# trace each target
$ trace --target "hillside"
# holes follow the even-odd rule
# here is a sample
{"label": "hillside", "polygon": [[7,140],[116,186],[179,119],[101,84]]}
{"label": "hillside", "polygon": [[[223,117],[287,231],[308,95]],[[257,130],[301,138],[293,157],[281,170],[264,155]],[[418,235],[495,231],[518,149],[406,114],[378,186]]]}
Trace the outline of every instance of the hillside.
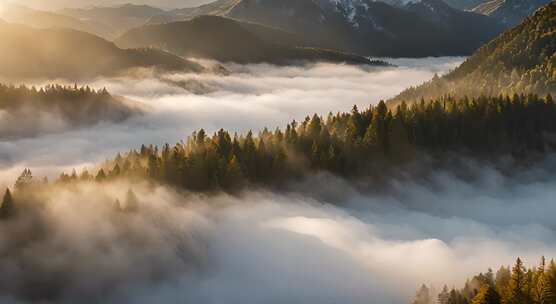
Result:
{"label": "hillside", "polygon": [[120,49],[113,43],[88,33],[65,29],[36,29],[26,26],[7,23],[2,23],[0,27],[0,54],[0,77],[15,78],[67,78],[72,79],[93,77],[118,73],[130,68],[145,67],[154,67],[162,69],[189,71],[201,71],[203,67],[171,54],[151,49],[132,49],[128,50]]}
{"label": "hillside", "polygon": [[84,21],[94,21],[111,29],[112,39],[120,35],[126,31],[132,28],[144,25],[152,16],[164,15],[168,12],[158,8],[146,5],[124,4],[126,5],[112,6],[94,6],[89,8],[73,9],[65,9],[58,11],[59,14],[72,17],[73,18]]}
{"label": "hillside", "polygon": [[397,103],[403,101],[417,101],[422,98],[429,99],[434,99],[444,95],[452,95],[456,97],[488,95],[532,93],[541,94],[556,93],[556,2],[552,2],[527,19],[520,25],[506,32],[480,49],[459,67],[444,77],[436,77],[429,82],[415,88],[410,88],[393,99],[392,103]]}
{"label": "hillside", "polygon": [[132,116],[142,113],[141,109],[136,105],[119,97],[112,95],[105,90],[94,91],[88,87],[75,87],[47,86],[38,90],[34,88],[28,88],[24,86],[17,87],[0,84],[0,140],[22,138],[36,136],[41,134],[61,132],[77,128],[91,126],[101,122],[120,122]]}
{"label": "hillside", "polygon": [[477,13],[493,17],[499,20],[508,28],[515,26],[522,22],[527,17],[540,7],[547,4],[552,0],[489,0],[474,8],[470,11]]}
{"label": "hillside", "polygon": [[[291,32],[303,37],[305,46],[331,48],[366,55],[380,56],[409,57],[469,54],[503,30],[496,20],[482,15],[460,11],[434,0],[423,0],[443,9],[423,14],[418,10],[407,7],[400,7],[377,1],[363,0],[344,0],[340,1],[324,0],[218,0],[213,3],[195,8],[190,8],[172,11],[171,14],[156,16],[149,20],[150,24],[184,20],[203,15],[217,15],[257,23]],[[474,30],[460,30],[471,25]]]}
{"label": "hillside", "polygon": [[449,40],[453,47],[447,49],[451,53],[457,53],[458,51],[470,54],[478,48],[492,39],[502,32],[503,27],[491,18],[487,18],[472,12],[463,11],[452,8],[442,0],[422,0],[418,1],[410,2],[404,6],[405,9],[418,15],[424,19],[432,22],[439,28],[443,29],[453,35]]}
{"label": "hillside", "polygon": [[266,62],[280,64],[285,64],[296,61],[320,61],[343,62],[361,64],[371,64],[369,60],[363,57],[323,49],[294,47],[297,40],[296,36],[276,29],[216,16],[201,16],[188,21],[170,23],[158,25],[150,25],[131,30],[115,41],[120,47],[130,48],[154,46],[186,57],[207,58],[224,62],[253,63]]}
{"label": "hillside", "polygon": [[8,22],[24,24],[36,28],[65,28],[77,30],[109,38],[113,37],[111,33],[112,30],[108,27],[92,20],[81,20],[60,14],[33,9],[23,6],[11,4],[5,4],[0,11],[0,17]]}

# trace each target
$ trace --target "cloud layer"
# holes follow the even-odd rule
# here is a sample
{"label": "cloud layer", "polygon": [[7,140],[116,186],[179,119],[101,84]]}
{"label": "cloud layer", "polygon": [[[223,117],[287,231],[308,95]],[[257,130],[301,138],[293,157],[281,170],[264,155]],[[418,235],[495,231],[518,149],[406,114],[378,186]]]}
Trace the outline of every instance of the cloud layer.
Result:
{"label": "cloud layer", "polygon": [[[233,72],[228,76],[218,75],[176,74],[157,77],[147,74],[140,77],[127,77],[112,79],[100,79],[93,83],[84,83],[98,89],[105,87],[111,92],[142,103],[151,109],[147,113],[120,124],[103,123],[94,127],[22,140],[0,141],[0,186],[28,166],[38,175],[47,175],[59,172],[58,168],[79,167],[96,163],[123,151],[138,147],[142,144],[153,144],[174,143],[184,139],[196,129],[203,128],[210,132],[223,128],[233,131],[245,132],[251,129],[257,131],[265,127],[271,128],[282,127],[293,119],[300,120],[313,113],[326,114],[330,111],[349,111],[354,104],[364,107],[395,95],[408,86],[418,84],[431,78],[434,73],[442,73],[460,63],[463,58],[431,58],[419,59],[394,60],[401,67],[393,69],[373,68],[328,64],[318,64],[301,67],[278,67],[269,65],[227,66]],[[205,93],[195,95],[189,91]]]}
{"label": "cloud layer", "polygon": [[[167,188],[121,182],[100,185],[84,184],[68,188],[58,186],[39,194],[44,205],[35,204],[12,222],[1,222],[4,233],[0,238],[2,294],[14,300],[49,300],[61,303],[87,302],[120,303],[320,303],[324,302],[367,303],[408,303],[420,283],[430,283],[439,288],[443,283],[460,286],[468,276],[502,264],[511,264],[519,255],[532,265],[542,254],[552,258],[556,253],[553,222],[547,214],[554,214],[554,198],[556,158],[552,156],[537,166],[511,176],[493,166],[476,166],[471,161],[467,170],[472,179],[462,178],[450,171],[437,171],[421,181],[391,180],[392,190],[377,194],[364,193],[329,175],[314,176],[309,182],[328,192],[308,194],[300,184],[297,191],[285,192],[249,191],[239,198],[223,195],[205,196],[177,193]],[[135,213],[114,212],[113,204],[116,199],[126,204],[126,191],[131,188],[137,193],[140,209]]]}
{"label": "cloud layer", "polygon": [[[556,238],[554,221],[556,189],[556,156],[551,155],[531,168],[516,168],[510,158],[490,165],[456,157],[457,169],[435,170],[424,176],[416,176],[403,172],[388,181],[381,191],[356,189],[346,181],[322,173],[281,192],[251,191],[238,198],[225,195],[201,196],[176,192],[167,188],[122,182],[100,185],[83,184],[69,189],[59,186],[38,194],[40,202],[21,218],[2,227],[5,232],[0,235],[0,286],[1,302],[44,299],[64,303],[87,302],[120,303],[359,303],[407,303],[421,283],[461,285],[464,279],[487,268],[512,263],[518,255],[531,264],[541,256],[556,257]],[[401,59],[394,62],[402,67],[395,69],[380,69],[324,64],[301,67],[277,67],[266,65],[228,66],[234,73],[228,76],[171,74],[162,77],[99,79],[92,85],[143,103],[148,112],[119,124],[101,124],[94,127],[31,138],[0,142],[0,186],[10,185],[24,167],[29,167],[38,175],[70,171],[72,167],[89,166],[144,143],[176,142],[202,126],[211,133],[220,127],[240,132],[276,127],[314,112],[326,115],[330,111],[349,111],[354,104],[363,107],[394,95],[407,86],[417,84],[453,67],[461,57],[417,60]],[[114,212],[115,199],[124,203],[129,187],[137,193],[141,207],[137,213],[125,214]]]}

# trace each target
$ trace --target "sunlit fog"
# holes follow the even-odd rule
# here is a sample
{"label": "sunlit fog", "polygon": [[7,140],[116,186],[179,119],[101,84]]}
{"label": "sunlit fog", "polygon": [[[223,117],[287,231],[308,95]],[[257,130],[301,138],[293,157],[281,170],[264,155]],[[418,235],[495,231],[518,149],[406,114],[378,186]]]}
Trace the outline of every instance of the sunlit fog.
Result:
{"label": "sunlit fog", "polygon": [[548,0],[376,0],[0,0],[0,304],[134,303],[271,304],[553,304],[556,297],[556,101],[556,2]]}

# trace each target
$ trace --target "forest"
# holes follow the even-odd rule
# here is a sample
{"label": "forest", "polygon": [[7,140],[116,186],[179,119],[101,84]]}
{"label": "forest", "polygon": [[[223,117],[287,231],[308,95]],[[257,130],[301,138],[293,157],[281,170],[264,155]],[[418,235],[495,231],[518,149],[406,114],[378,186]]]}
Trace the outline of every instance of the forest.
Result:
{"label": "forest", "polygon": [[87,86],[82,87],[74,86],[47,85],[38,89],[34,87],[0,84],[0,139],[34,136],[40,133],[56,132],[56,128],[91,126],[102,121],[119,122],[142,112],[139,108],[119,97],[113,96],[105,89],[94,90]]}
{"label": "forest", "polygon": [[174,145],[166,144],[160,146],[144,145],[107,161],[94,171],[63,173],[57,181],[64,183],[80,180],[87,180],[101,182],[116,178],[147,179],[181,189],[197,192],[224,191],[232,193],[240,191],[247,186],[278,186],[283,182],[294,180],[315,172],[324,171],[346,178],[379,177],[390,171],[405,167],[426,156],[440,160],[447,159],[454,153],[484,160],[496,160],[506,156],[511,156],[525,163],[536,155],[541,155],[554,147],[556,143],[556,104],[550,94],[543,98],[534,95],[515,95],[511,97],[484,97],[473,99],[464,98],[460,100],[448,98],[414,104],[409,106],[403,103],[393,110],[388,108],[384,102],[363,110],[354,107],[350,113],[331,113],[326,117],[315,115],[306,117],[302,122],[293,121],[283,129],[278,128],[272,131],[265,128],[256,135],[252,131],[245,134],[232,134],[222,129],[211,135],[202,129],[195,132],[185,140]]}
{"label": "forest", "polygon": [[491,268],[486,273],[481,273],[466,281],[465,285],[462,289],[450,288],[445,285],[438,294],[437,298],[434,297],[431,288],[423,284],[418,291],[412,304],[430,304],[434,303],[447,304],[547,304],[556,302],[556,263],[552,259],[549,263],[543,256],[538,266],[529,268],[524,267],[524,263],[519,257],[511,268],[503,266],[498,269],[495,274]]}
{"label": "forest", "polygon": [[408,88],[392,100],[392,104],[398,104],[402,101],[410,102],[418,102],[421,98],[432,99],[448,95],[460,98],[467,96],[477,97],[481,95],[494,96],[500,95],[527,94],[533,93],[543,95],[556,92],[556,21],[556,2],[553,1],[528,18],[520,25],[506,32],[483,46],[454,71],[442,77],[436,77],[420,86]]}

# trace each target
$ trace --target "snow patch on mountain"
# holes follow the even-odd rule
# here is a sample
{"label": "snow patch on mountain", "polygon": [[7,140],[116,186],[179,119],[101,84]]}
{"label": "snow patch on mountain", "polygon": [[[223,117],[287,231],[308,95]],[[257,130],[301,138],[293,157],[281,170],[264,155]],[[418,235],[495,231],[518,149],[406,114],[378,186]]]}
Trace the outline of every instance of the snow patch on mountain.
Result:
{"label": "snow patch on mountain", "polygon": [[336,13],[343,15],[344,19],[349,23],[355,28],[360,28],[359,20],[368,19],[373,23],[375,23],[370,20],[368,0],[324,0],[320,2],[326,6],[331,5]]}

